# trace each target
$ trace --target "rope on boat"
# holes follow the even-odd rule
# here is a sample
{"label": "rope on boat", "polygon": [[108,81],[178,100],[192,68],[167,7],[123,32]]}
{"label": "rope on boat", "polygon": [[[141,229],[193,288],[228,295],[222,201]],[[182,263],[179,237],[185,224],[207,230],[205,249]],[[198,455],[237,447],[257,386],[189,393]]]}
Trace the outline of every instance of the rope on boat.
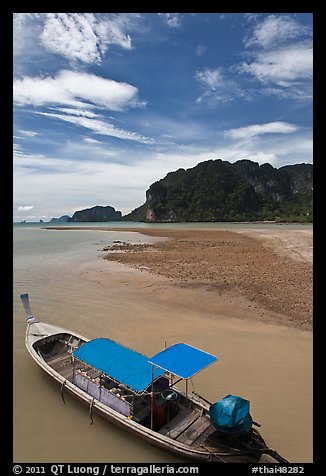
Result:
{"label": "rope on boat", "polygon": [[65,385],[66,381],[66,379],[62,382],[61,389],[61,396],[64,404],[66,403],[64,398],[63,389]]}
{"label": "rope on boat", "polygon": [[227,461],[222,458],[219,454],[214,452],[205,446],[204,445],[200,445],[207,451],[208,451],[209,455],[208,456],[208,461],[212,461],[212,457],[216,457],[219,460],[224,463],[228,463]]}
{"label": "rope on boat", "polygon": [[203,397],[201,395],[194,391],[191,392],[200,399],[201,399],[206,403],[210,405],[212,405],[212,403],[210,401]]}
{"label": "rope on boat", "polygon": [[94,398],[92,398],[92,400],[90,404],[89,413],[91,421],[90,424],[92,425],[94,423],[93,416],[93,410]]}

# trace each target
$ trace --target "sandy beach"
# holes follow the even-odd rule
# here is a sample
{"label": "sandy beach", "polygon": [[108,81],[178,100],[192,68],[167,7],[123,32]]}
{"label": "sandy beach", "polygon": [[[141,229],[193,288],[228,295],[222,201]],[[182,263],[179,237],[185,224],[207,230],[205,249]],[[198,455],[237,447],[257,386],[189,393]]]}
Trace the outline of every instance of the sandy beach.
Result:
{"label": "sandy beach", "polygon": [[[243,316],[252,318],[295,327],[305,330],[312,330],[312,229],[302,230],[288,230],[284,228],[279,230],[249,229],[230,231],[206,229],[202,230],[176,230],[150,228],[140,232],[153,237],[161,237],[163,241],[157,241],[151,245],[131,245],[122,241],[102,250],[107,251],[105,258],[166,278],[174,285],[201,293],[204,305],[213,311],[215,302],[214,296],[223,296],[226,301],[237,302],[243,309]],[[131,228],[125,231],[141,231]]]}

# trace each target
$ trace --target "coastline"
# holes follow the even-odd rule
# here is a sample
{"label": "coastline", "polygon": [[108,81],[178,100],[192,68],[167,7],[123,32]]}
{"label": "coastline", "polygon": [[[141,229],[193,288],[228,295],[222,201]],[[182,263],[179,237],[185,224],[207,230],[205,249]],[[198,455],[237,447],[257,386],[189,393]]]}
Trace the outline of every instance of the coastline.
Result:
{"label": "coastline", "polygon": [[[246,315],[249,309],[251,318],[306,330],[312,330],[312,230],[266,229],[265,228],[233,230],[165,228],[147,228],[127,227],[123,231],[140,233],[155,239],[154,243],[146,245],[132,245],[124,242],[103,248],[104,258],[167,279],[170,284],[201,294],[200,298],[206,303],[208,309],[214,309],[214,296],[221,296],[233,303],[237,300]],[[59,230],[76,229],[94,229],[95,227],[65,227],[48,227]],[[95,229],[106,231],[122,231],[121,228],[99,226]]]}

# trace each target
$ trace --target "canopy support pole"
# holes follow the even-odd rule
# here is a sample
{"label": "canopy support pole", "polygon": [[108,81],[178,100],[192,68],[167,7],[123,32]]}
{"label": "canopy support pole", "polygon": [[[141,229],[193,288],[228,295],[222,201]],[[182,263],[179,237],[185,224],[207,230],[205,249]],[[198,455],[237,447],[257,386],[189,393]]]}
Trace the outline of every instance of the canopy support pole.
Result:
{"label": "canopy support pole", "polygon": [[73,370],[72,381],[75,382],[75,359],[73,355],[72,356],[72,366]]}
{"label": "canopy support pole", "polygon": [[[184,379],[180,378],[178,380],[174,381],[173,380],[173,385],[175,385],[181,381],[182,380]],[[172,387],[172,384],[171,385]]]}
{"label": "canopy support pole", "polygon": [[150,402],[151,409],[150,407],[151,415],[151,430],[153,430],[153,415],[154,399],[153,390],[154,372],[154,365],[152,365],[152,374],[151,391],[151,404]]}

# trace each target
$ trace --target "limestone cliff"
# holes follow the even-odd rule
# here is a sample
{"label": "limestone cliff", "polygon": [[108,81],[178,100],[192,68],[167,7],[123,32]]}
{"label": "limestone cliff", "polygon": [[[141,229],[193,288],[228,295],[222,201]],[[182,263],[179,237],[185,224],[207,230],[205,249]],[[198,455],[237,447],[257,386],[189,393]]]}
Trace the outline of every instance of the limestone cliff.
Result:
{"label": "limestone cliff", "polygon": [[164,178],[152,184],[146,192],[146,203],[123,219],[140,219],[151,222],[228,221],[254,221],[258,220],[295,221],[312,221],[313,166],[309,164],[298,164],[285,166],[278,169],[269,164],[260,165],[249,160],[241,160],[232,164],[219,159],[205,161],[192,168],[186,170],[182,169],[170,173]]}

